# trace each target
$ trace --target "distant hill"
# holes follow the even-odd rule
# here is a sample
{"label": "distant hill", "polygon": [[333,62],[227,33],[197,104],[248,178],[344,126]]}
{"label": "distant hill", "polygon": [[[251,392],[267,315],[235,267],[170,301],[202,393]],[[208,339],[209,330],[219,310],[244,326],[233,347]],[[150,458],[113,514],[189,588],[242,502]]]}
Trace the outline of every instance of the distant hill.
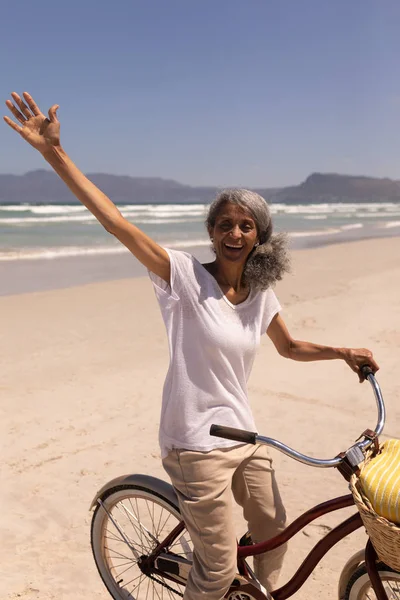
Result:
{"label": "distant hill", "polygon": [[313,173],[304,182],[297,186],[283,188],[270,196],[270,200],[275,202],[296,203],[353,202],[400,202],[400,181],[392,180],[388,178],[375,178],[363,176],[351,176],[336,174],[329,174]]}
{"label": "distant hill", "polygon": [[[400,202],[400,182],[386,178],[381,179],[369,177],[314,173],[298,186],[279,188],[259,188],[255,190],[271,202],[298,203],[346,202]],[[147,178],[111,175],[100,173],[94,173],[86,175],[117,204],[178,203],[202,203],[210,201],[219,190],[215,187],[197,187],[185,185],[175,181],[158,178]],[[41,204],[76,203],[77,200],[53,171],[37,170],[21,175],[0,175],[0,204],[29,203]]]}

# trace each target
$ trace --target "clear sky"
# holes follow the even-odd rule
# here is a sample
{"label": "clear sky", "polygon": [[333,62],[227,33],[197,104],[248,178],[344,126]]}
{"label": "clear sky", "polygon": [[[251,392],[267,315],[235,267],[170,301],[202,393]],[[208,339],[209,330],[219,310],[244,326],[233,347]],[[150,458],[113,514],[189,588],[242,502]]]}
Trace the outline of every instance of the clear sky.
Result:
{"label": "clear sky", "polygon": [[[64,147],[83,171],[169,178],[194,185],[275,186],[299,183],[313,171],[400,177],[400,2],[396,0],[126,0],[67,0],[63,2],[22,0],[2,3],[0,30],[0,91],[4,102],[11,91],[30,91],[43,110],[58,102]],[[41,157],[2,122],[0,130],[0,172],[17,174],[46,166]]]}

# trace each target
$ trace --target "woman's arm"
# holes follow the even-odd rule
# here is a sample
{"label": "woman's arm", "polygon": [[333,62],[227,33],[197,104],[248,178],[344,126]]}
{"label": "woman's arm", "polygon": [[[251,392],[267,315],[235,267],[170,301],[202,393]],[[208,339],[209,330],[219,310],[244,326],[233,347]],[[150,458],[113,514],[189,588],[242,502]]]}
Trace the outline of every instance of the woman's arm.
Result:
{"label": "woman's arm", "polygon": [[23,100],[17,93],[11,93],[15,104],[10,100],[5,101],[7,106],[20,125],[16,123],[8,117],[3,117],[7,124],[18,133],[32,146],[37,149],[74,194],[98,220],[108,232],[112,234],[128,248],[145,267],[159,276],[168,283],[170,279],[170,263],[168,253],[153,240],[138,228],[123,217],[120,212],[110,199],[89,180],[85,176],[72,161],[62,147],[60,141],[60,125],[56,113],[58,105],[50,107],[48,119],[41,111],[28,93],[23,93]]}
{"label": "woman's arm", "polygon": [[373,358],[372,352],[367,349],[338,348],[334,347],[320,345],[305,341],[294,340],[291,336],[281,316],[278,313],[273,319],[267,330],[268,335],[272,341],[280,355],[293,360],[308,362],[309,361],[323,360],[342,359],[349,365],[352,370],[358,374],[361,383],[364,379],[360,371],[360,367],[366,364],[370,366],[374,373],[379,370],[379,367]]}

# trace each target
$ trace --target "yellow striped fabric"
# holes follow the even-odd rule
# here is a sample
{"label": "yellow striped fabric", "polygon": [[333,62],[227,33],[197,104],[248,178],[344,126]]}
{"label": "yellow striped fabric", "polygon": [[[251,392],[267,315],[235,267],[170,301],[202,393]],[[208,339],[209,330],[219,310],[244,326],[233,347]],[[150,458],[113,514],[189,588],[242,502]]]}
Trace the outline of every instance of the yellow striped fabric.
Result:
{"label": "yellow striped fabric", "polygon": [[359,479],[364,493],[369,500],[376,513],[395,523],[400,524],[400,440],[391,439],[384,442],[381,446],[381,452],[369,462],[366,466],[362,468]]}

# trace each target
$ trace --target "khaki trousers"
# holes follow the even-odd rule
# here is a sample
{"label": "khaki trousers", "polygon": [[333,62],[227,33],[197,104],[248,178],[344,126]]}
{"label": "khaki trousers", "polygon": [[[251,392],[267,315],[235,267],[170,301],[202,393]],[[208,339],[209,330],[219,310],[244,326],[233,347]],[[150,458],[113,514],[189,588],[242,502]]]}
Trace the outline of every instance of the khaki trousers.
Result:
{"label": "khaki trousers", "polygon": [[[285,528],[286,516],[276,482],[271,458],[265,445],[242,445],[224,449],[217,449],[207,452],[184,450],[172,450],[163,461],[163,465],[171,479],[179,500],[179,505],[194,547],[193,566],[190,572],[183,600],[220,600],[229,588],[237,571],[237,544],[233,518],[232,492],[237,503],[241,506],[254,542],[264,541],[280,533]],[[271,552],[254,558],[255,573],[262,584],[270,591],[275,585],[286,548],[282,546]]]}

